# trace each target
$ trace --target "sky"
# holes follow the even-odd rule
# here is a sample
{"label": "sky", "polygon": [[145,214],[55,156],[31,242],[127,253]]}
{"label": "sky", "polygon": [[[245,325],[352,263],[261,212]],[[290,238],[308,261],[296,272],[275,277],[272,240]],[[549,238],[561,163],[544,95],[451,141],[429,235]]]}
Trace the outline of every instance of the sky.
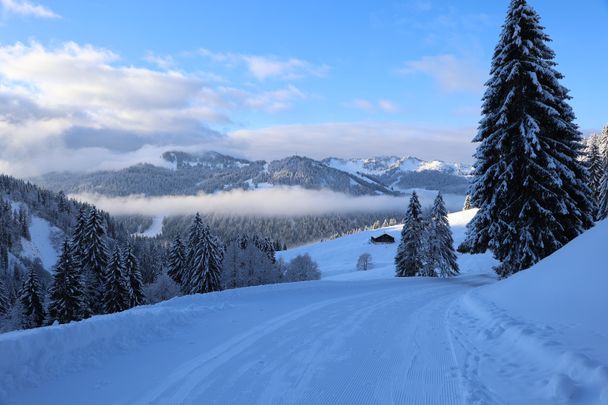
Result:
{"label": "sky", "polygon": [[[508,0],[374,0],[294,0],[220,1],[0,0],[0,172],[26,177],[50,171],[116,169],[144,161],[158,164],[163,150],[215,150],[250,159],[275,159],[297,154],[314,158],[395,155],[471,163],[484,83],[508,4]],[[557,55],[558,69],[566,75],[563,84],[571,90],[572,102],[582,132],[598,131],[608,120],[606,108],[608,52],[608,0],[528,0],[540,14]]]}

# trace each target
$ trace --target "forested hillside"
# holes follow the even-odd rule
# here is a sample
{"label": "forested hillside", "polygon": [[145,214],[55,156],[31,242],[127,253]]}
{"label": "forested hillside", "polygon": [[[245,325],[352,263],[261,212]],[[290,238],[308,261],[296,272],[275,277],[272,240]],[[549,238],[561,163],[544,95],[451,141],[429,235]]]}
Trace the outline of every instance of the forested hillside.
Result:
{"label": "forested hillside", "polygon": [[[468,184],[468,169],[459,165],[440,162],[424,162],[416,159],[416,166],[412,165],[412,160],[395,158],[375,158],[376,170],[350,170],[349,165],[337,164],[335,159],[318,161],[305,157],[293,156],[271,162],[243,160],[214,152],[195,154],[174,151],[164,153],[163,158],[166,163],[164,167],[143,163],[116,171],[102,171],[90,173],[49,173],[31,180],[55,191],[62,190],[68,194],[89,192],[113,196],[124,196],[134,194],[143,194],[149,196],[174,195],[190,195],[237,189],[250,190],[278,186],[297,186],[314,190],[326,189],[351,195],[398,195],[411,188],[420,188],[464,195]],[[378,167],[379,161],[386,162]]]}

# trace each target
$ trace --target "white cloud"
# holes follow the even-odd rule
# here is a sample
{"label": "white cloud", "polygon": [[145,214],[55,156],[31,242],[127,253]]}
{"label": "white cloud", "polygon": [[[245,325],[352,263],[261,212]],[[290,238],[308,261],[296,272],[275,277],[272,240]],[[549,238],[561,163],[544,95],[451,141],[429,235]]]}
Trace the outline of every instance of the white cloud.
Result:
{"label": "white cloud", "polygon": [[132,151],[146,144],[199,144],[214,141],[220,135],[208,129],[208,125],[231,124],[231,114],[241,111],[277,112],[291,108],[293,103],[307,96],[293,84],[273,89],[240,88],[206,80],[200,75],[171,70],[156,70],[122,64],[119,56],[109,50],[70,42],[51,49],[33,41],[28,44],[18,43],[0,48],[0,158],[6,171],[18,175],[38,173],[44,169],[54,169],[47,163],[54,162],[56,169],[65,168],[64,162],[74,162],[73,171],[92,167],[85,161],[68,158],[62,160],[53,152],[69,154],[70,145],[85,145],[96,149],[100,156],[108,156],[99,149],[113,149],[117,144],[119,148]]}
{"label": "white cloud", "polygon": [[[136,215],[159,216],[190,215],[196,213],[209,214],[269,217],[320,215],[335,213],[379,212],[402,212],[410,196],[353,196],[326,190],[309,190],[298,187],[277,187],[250,191],[236,190],[211,194],[204,194],[193,196],[175,196],[147,197],[140,195],[134,195],[123,197],[109,197],[96,194],[77,194],[70,197],[91,203],[114,215]],[[449,210],[460,210],[465,197],[459,195],[445,194],[444,199]],[[422,206],[431,206],[437,192],[428,190],[417,190]]]}
{"label": "white cloud", "polygon": [[310,76],[317,77],[325,77],[329,71],[328,65],[315,65],[309,62],[295,58],[283,59],[273,56],[249,55],[245,54],[214,52],[203,48],[198,51],[199,54],[217,63],[221,63],[225,65],[233,67],[240,64],[244,65],[252,76],[261,81],[272,78],[282,80],[292,80]]}
{"label": "white cloud", "polygon": [[374,112],[380,110],[386,113],[395,113],[399,111],[398,106],[393,102],[389,100],[384,99],[380,100],[376,103],[369,100],[365,99],[358,98],[351,101],[348,105],[353,108],[363,111],[370,112]]}
{"label": "white cloud", "polygon": [[145,55],[144,60],[150,63],[159,67],[159,68],[167,70],[175,67],[175,62],[174,58],[170,55],[164,56],[157,55],[152,52],[149,52]]}
{"label": "white cloud", "polygon": [[[127,215],[134,214],[150,216],[165,215],[186,215],[198,212],[203,214],[240,215],[263,217],[321,215],[333,213],[353,213],[357,212],[400,211],[406,206],[408,197],[378,196],[366,196],[356,197],[327,190],[308,190],[297,187],[279,187],[268,189],[260,189],[252,191],[235,190],[226,192],[193,196],[178,196],[146,197],[138,195],[123,197],[109,197],[96,194],[79,194],[70,196],[80,200],[89,202],[114,215]],[[450,209],[461,209],[463,196],[445,195],[446,201]],[[424,205],[431,204],[436,193],[432,191],[419,190],[419,195]]]}
{"label": "white cloud", "polygon": [[302,155],[320,159],[332,156],[347,158],[385,155],[416,156],[423,159],[439,159],[454,161],[470,162],[473,151],[472,138],[476,132],[475,128],[453,129],[431,128],[418,128],[394,122],[352,122],[350,123],[328,123],[303,125],[286,125],[255,129],[244,129],[228,132],[226,142],[227,148],[240,151],[254,159],[274,159],[292,155]]}
{"label": "white cloud", "polygon": [[480,68],[470,61],[460,59],[453,55],[449,54],[435,56],[427,56],[420,59],[406,62],[398,72],[405,75],[422,74],[429,76],[435,80],[443,91],[450,92],[463,91],[477,94],[482,91],[486,75]]}
{"label": "white cloud", "polygon": [[389,100],[380,100],[379,103],[379,107],[385,112],[391,113],[395,113],[399,111],[399,108],[396,104]]}
{"label": "white cloud", "polygon": [[258,56],[244,56],[244,59],[248,66],[249,71],[259,80],[264,80],[268,78],[280,78],[284,80],[290,80],[308,76],[314,76],[321,77],[326,75],[328,70],[327,66],[315,66],[305,61],[298,59],[278,60],[280,59]]}
{"label": "white cloud", "polygon": [[26,1],[14,0],[0,0],[0,5],[2,5],[4,12],[14,14],[25,16],[31,16],[43,18],[60,18],[60,16],[47,7],[40,5],[31,3]]}
{"label": "white cloud", "polygon": [[350,104],[353,108],[364,111],[369,112],[371,112],[375,110],[373,103],[368,100],[364,99],[354,99]]}

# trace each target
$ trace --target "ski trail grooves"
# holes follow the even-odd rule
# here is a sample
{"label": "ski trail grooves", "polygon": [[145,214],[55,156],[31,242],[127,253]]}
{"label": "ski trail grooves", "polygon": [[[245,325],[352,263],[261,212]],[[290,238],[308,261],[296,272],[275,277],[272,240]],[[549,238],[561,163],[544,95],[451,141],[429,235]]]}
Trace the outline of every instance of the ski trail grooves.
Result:
{"label": "ski trail grooves", "polygon": [[252,346],[261,338],[277,330],[285,325],[321,308],[347,300],[359,298],[371,293],[367,293],[344,298],[333,299],[310,305],[275,318],[256,327],[247,332],[227,341],[223,344],[209,352],[201,355],[184,364],[167,376],[165,382],[148,395],[133,403],[135,405],[143,404],[166,403],[178,404],[184,402],[188,395],[214,368]]}
{"label": "ski trail grooves", "polygon": [[457,405],[462,403],[462,392],[456,364],[444,321],[448,305],[462,293],[462,286],[454,289],[454,284],[438,281],[421,285],[408,291],[403,284],[393,284],[387,288],[322,301],[274,318],[241,334],[177,367],[153,390],[135,400],[124,401],[140,405],[147,404],[222,403],[222,398],[232,398],[234,403],[285,404],[368,404],[383,403],[406,404],[412,403]]}

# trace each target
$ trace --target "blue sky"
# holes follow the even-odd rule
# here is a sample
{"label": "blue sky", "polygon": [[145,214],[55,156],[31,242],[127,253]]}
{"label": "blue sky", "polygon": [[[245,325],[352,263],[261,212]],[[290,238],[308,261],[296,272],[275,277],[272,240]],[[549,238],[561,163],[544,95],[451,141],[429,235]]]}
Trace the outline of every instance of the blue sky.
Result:
{"label": "blue sky", "polygon": [[[366,157],[375,154],[417,155],[423,158],[469,161],[474,146],[470,144],[479,116],[480,100],[492,53],[509,1],[458,0],[300,1],[100,1],[2,0],[0,72],[6,101],[0,104],[5,123],[0,128],[0,141],[13,156],[33,158],[35,172],[76,168],[115,168],[141,160],[153,160],[163,148],[216,149],[253,158],[271,159],[295,153],[321,158],[329,155]],[[531,0],[554,42],[559,68],[566,76],[564,83],[572,91],[573,105],[584,132],[600,129],[608,119],[605,106],[608,26],[608,2],[604,0],[567,1],[561,0]],[[28,174],[14,159],[0,155],[0,170]],[[77,149],[84,157],[64,159]]]}

